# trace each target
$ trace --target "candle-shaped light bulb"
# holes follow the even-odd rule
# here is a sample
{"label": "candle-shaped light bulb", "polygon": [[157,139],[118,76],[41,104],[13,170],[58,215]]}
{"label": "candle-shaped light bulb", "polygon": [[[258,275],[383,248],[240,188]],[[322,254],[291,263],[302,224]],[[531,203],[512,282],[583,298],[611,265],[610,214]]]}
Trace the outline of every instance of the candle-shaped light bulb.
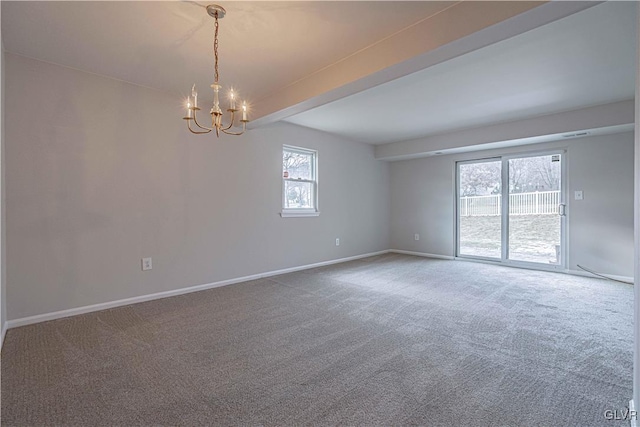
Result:
{"label": "candle-shaped light bulb", "polygon": [[194,101],[193,104],[194,107],[197,107],[197,95],[198,95],[194,84],[192,87],[192,96]]}
{"label": "candle-shaped light bulb", "polygon": [[187,117],[190,118],[192,117],[191,102],[190,98],[188,96],[187,101]]}
{"label": "candle-shaped light bulb", "polygon": [[236,109],[236,105],[235,94],[232,88],[230,91],[229,97],[230,99],[230,109],[234,110]]}
{"label": "candle-shaped light bulb", "polygon": [[246,101],[244,101],[242,105],[242,120],[247,120],[247,108]]}

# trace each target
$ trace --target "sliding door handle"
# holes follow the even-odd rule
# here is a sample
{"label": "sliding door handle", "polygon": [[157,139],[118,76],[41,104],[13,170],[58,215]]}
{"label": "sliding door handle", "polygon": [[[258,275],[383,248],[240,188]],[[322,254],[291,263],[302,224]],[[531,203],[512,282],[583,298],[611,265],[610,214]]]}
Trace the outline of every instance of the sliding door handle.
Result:
{"label": "sliding door handle", "polygon": [[564,204],[559,204],[558,207],[558,214],[561,216],[566,216],[566,205]]}

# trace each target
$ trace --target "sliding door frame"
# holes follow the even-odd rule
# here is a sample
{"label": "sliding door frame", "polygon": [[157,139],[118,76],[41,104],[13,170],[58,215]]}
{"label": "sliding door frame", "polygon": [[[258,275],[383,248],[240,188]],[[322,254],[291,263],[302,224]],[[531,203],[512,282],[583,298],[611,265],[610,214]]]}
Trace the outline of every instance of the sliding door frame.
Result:
{"label": "sliding door frame", "polygon": [[[456,221],[455,228],[456,243],[455,252],[455,258],[471,259],[494,262],[501,262],[501,258],[493,257],[486,257],[474,255],[461,255],[460,252],[460,174],[460,166],[466,164],[472,164],[496,162],[501,162],[501,156],[490,157],[470,160],[460,161],[456,161],[455,172],[456,176],[455,177],[455,217]],[[504,235],[502,230],[501,232],[501,250],[504,255]],[[501,222],[504,222],[502,215],[501,217]],[[501,174],[505,173],[501,168]],[[501,191],[503,186],[501,182]],[[504,228],[504,224],[500,225]],[[502,174],[501,179],[503,180]]]}
{"label": "sliding door frame", "polygon": [[[503,231],[503,263],[507,265],[553,271],[564,270],[567,264],[567,256],[568,252],[567,247],[566,231],[568,211],[567,204],[567,193],[566,166],[567,154],[565,149],[558,149],[554,150],[545,150],[522,153],[518,153],[502,156],[503,184],[503,200],[507,200],[503,205],[503,223],[506,223],[506,227]],[[509,160],[523,158],[546,156],[552,155],[560,155],[561,168],[560,175],[560,205],[564,206],[564,215],[559,215],[560,219],[560,244],[561,248],[560,257],[560,263],[556,264],[548,264],[533,262],[513,260],[509,259],[509,205],[510,201],[509,192]]]}
{"label": "sliding door frame", "polygon": [[[568,187],[567,178],[567,149],[555,149],[508,154],[469,160],[457,161],[455,167],[455,255],[456,259],[485,261],[518,267],[543,270],[560,271],[566,269],[568,259],[567,218],[570,213],[567,201],[567,193]],[[545,156],[561,155],[560,204],[564,206],[564,215],[560,215],[560,244],[561,248],[559,264],[548,264],[524,261],[509,260],[509,160],[521,158]],[[501,216],[501,258],[460,254],[460,165],[489,162],[501,160],[501,193],[502,197]]]}

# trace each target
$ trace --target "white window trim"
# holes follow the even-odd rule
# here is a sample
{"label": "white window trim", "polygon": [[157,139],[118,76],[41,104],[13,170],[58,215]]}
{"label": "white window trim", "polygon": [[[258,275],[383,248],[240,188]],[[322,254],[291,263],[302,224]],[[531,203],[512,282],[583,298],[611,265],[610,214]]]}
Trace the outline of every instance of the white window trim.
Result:
{"label": "white window trim", "polygon": [[[282,188],[281,193],[282,195],[280,216],[284,218],[293,217],[316,217],[320,215],[320,212],[318,206],[318,190],[319,186],[318,171],[318,151],[316,150],[288,145],[284,144],[282,150],[284,151],[289,151],[298,152],[302,154],[313,154],[313,162],[312,166],[315,177],[315,180],[292,179],[283,177],[283,172],[281,168],[280,174],[282,181]],[[285,181],[296,182],[307,182],[313,184],[314,196],[313,195],[314,208],[285,208]]]}
{"label": "white window trim", "polygon": [[315,217],[320,215],[320,212],[315,210],[301,209],[284,209],[279,215],[284,218],[293,217]]}

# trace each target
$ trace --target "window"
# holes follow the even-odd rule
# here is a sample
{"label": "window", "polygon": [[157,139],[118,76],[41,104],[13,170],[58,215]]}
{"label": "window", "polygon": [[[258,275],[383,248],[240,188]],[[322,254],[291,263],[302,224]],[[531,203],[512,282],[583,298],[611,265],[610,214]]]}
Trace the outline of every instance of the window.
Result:
{"label": "window", "polygon": [[317,151],[284,145],[283,148],[283,169],[282,174],[283,180],[282,217],[297,216],[315,216],[319,215],[317,208]]}

